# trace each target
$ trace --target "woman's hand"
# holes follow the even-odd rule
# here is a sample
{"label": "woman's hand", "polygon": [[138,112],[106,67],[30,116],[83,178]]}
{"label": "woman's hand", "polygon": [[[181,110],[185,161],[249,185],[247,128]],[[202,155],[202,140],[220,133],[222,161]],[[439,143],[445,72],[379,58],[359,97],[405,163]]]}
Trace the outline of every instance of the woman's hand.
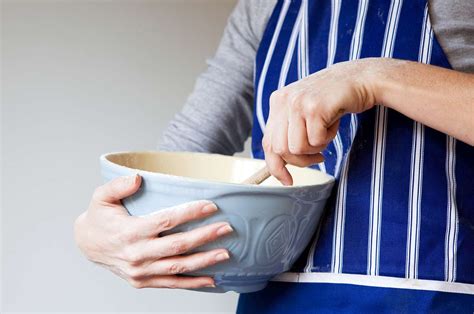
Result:
{"label": "woman's hand", "polygon": [[306,166],[323,161],[320,153],[336,135],[341,117],[347,113],[359,113],[371,108],[376,104],[381,104],[425,125],[454,137],[470,145],[474,145],[474,79],[474,74],[465,73],[416,62],[386,58],[368,58],[339,63],[287,86],[273,93],[270,99],[270,112],[263,140],[266,161],[271,173],[286,185],[292,185],[292,179],[285,166],[285,162],[299,166]]}
{"label": "woman's hand", "polygon": [[302,167],[321,162],[323,159],[320,153],[331,141],[335,136],[338,130],[340,118],[347,113],[358,113],[370,109],[375,103],[375,98],[369,77],[370,67],[375,66],[373,58],[349,62],[345,62],[334,65],[274,92],[270,99],[270,111],[263,141],[266,162],[271,173],[286,185],[292,185],[292,179],[284,164],[288,163]]}
{"label": "woman's hand", "polygon": [[233,231],[230,225],[225,222],[214,223],[190,231],[159,237],[160,233],[192,220],[203,218],[217,211],[217,207],[213,203],[206,201],[199,201],[159,211],[155,214],[144,217],[136,217],[130,216],[122,205],[120,200],[135,193],[139,188],[141,181],[141,177],[137,175],[128,177],[120,177],[96,189],[89,207],[86,211],[78,217],[75,223],[75,236],[77,244],[88,259],[107,268],[130,283],[133,287],[140,288],[152,287],[157,288],[189,288],[214,287],[214,280],[209,277],[184,277],[175,275],[197,270],[229,259],[229,252],[225,249],[220,249],[180,256],[192,249],[209,242]]}

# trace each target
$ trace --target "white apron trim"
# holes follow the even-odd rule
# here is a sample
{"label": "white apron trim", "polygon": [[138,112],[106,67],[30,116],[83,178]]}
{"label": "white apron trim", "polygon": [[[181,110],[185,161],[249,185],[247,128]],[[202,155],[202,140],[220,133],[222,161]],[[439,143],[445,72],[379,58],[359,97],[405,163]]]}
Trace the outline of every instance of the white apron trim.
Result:
{"label": "white apron trim", "polygon": [[306,283],[323,283],[346,284],[365,286],[388,288],[408,289],[434,291],[474,295],[474,285],[462,283],[431,280],[399,278],[395,277],[362,275],[356,274],[315,273],[301,273],[287,272],[276,276],[271,281]]}

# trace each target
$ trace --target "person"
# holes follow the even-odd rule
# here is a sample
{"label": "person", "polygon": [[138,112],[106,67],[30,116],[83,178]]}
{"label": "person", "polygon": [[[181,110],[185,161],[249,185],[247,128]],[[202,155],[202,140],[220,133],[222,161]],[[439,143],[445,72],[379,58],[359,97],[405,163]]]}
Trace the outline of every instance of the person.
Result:
{"label": "person", "polygon": [[[230,155],[241,150],[251,131],[253,157],[265,159],[272,174],[288,186],[293,180],[285,167],[285,163],[316,168],[335,176],[337,183],[320,224],[311,242],[289,272],[277,276],[261,291],[241,295],[237,311],[253,313],[278,312],[473,312],[474,308],[474,184],[474,47],[474,1],[403,0],[287,0],[269,1],[241,0],[233,11],[216,54],[198,80],[182,111],[171,121],[163,136],[159,149],[218,153]],[[137,287],[197,288],[215,285],[211,277],[187,277],[178,275],[233,258],[225,248],[188,255],[182,255],[193,248],[232,232],[232,227],[223,221],[180,234],[156,237],[161,232],[193,219],[201,219],[219,209],[207,200],[184,204],[148,217],[130,217],[119,201],[139,190],[140,176],[119,178],[97,188],[88,209],[75,222],[75,232],[78,245],[89,259],[105,266]]]}

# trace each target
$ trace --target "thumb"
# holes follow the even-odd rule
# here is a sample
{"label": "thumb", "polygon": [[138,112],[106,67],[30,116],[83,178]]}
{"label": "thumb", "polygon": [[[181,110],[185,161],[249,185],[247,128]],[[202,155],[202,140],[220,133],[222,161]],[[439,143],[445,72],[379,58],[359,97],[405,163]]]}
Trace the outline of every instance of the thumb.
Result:
{"label": "thumb", "polygon": [[98,187],[95,191],[93,196],[93,200],[97,202],[108,203],[119,203],[121,199],[125,198],[134,194],[139,189],[141,182],[141,177],[137,174],[134,175],[118,177],[107,183],[103,185]]}

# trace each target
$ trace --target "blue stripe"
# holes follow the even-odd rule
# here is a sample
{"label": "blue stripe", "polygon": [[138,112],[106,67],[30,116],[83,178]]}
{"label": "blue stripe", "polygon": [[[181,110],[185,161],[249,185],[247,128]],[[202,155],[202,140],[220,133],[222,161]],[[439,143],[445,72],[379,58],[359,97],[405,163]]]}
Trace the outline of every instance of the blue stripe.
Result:
{"label": "blue stripe", "polygon": [[309,64],[309,73],[313,73],[321,70],[326,67],[327,58],[328,32],[329,34],[331,11],[331,1],[309,1],[308,6],[308,12],[310,12],[308,18],[308,46],[310,63]]}
{"label": "blue stripe", "polygon": [[452,67],[449,62],[440,45],[436,37],[436,33],[434,33],[433,43],[431,60],[430,64],[431,64],[446,68],[451,69]]}
{"label": "blue stripe", "polygon": [[[446,155],[446,135],[427,127],[425,129],[425,140],[423,182],[423,191],[421,203],[420,244],[420,250],[418,270],[418,278],[423,279],[444,280],[444,247],[447,219],[447,182],[445,168],[445,158],[441,157]],[[436,159],[430,156],[438,156]]]}
{"label": "blue stripe", "polygon": [[359,126],[352,148],[350,155],[350,167],[348,171],[348,175],[346,201],[346,222],[350,222],[345,225],[344,243],[343,272],[358,274],[365,273],[367,266],[368,234],[367,230],[369,219],[369,205],[371,182],[371,174],[366,165],[370,165],[372,161],[372,154],[366,152],[373,151],[373,125],[375,117],[375,110],[371,110],[358,115],[359,119]]}
{"label": "blue stripe", "polygon": [[339,18],[338,33],[338,37],[337,48],[334,63],[342,62],[349,60],[351,44],[356,22],[357,15],[358,9],[358,1],[346,0],[341,2],[341,9]]}
{"label": "blue stripe", "polygon": [[[418,61],[421,31],[422,27],[425,7],[425,3],[418,1],[412,1],[408,0],[403,2],[400,15],[397,35],[395,41],[394,52],[393,57],[399,59]],[[420,17],[414,19],[413,16]],[[411,140],[407,143],[411,143]]]}
{"label": "blue stripe", "polygon": [[288,85],[298,80],[299,79],[298,74],[298,57],[297,59],[298,52],[298,48],[297,48],[299,44],[298,42],[299,38],[296,43],[294,51],[292,57],[287,76],[286,83],[285,85]]}
{"label": "blue stripe", "polygon": [[[369,212],[371,181],[372,180],[370,170],[372,162],[372,157],[374,137],[373,127],[375,119],[375,110],[373,109],[358,115],[359,121],[359,127],[352,148],[350,155],[350,167],[348,173],[346,203],[346,222],[350,222],[345,225],[343,268],[343,272],[356,274],[365,273],[367,268],[368,235],[367,231],[369,219]],[[389,1],[370,0],[368,6],[366,20],[366,25],[370,25],[370,27],[365,27],[364,35],[364,39],[361,46],[361,58],[379,56],[382,49],[385,27],[390,5]]]}
{"label": "blue stripe", "polygon": [[[331,18],[331,1],[308,1],[308,46],[309,74],[314,73],[326,68],[328,56],[328,43]],[[330,160],[335,151],[333,144],[329,144],[327,148],[322,153],[325,158],[325,163]],[[331,175],[335,165],[333,165],[327,168],[327,169]],[[317,166],[311,168],[319,169]]]}
{"label": "blue stripe", "polygon": [[380,51],[382,51],[383,42],[385,27],[390,6],[390,1],[378,0],[370,0],[367,11],[366,22],[367,26],[364,31],[364,40],[362,44],[361,53],[361,58],[370,57],[380,57]]}
{"label": "blue stripe", "polygon": [[274,91],[278,89],[279,73],[276,69],[281,69],[281,66],[285,57],[286,49],[288,45],[292,29],[297,17],[301,2],[302,1],[292,1],[289,7],[281,29],[280,34],[276,43],[274,52],[269,65],[269,70],[264,85],[262,99],[262,104],[263,114],[266,120],[268,119],[269,111],[269,102],[270,96]]}
{"label": "blue stripe", "polygon": [[470,283],[474,283],[474,193],[474,149],[470,146],[458,140],[455,147],[457,147],[456,154],[456,172],[457,188],[456,192],[458,201],[457,204],[458,208],[459,220],[458,249],[457,258],[457,272],[456,281],[461,282]]}
{"label": "blue stripe", "polygon": [[267,53],[277,24],[278,18],[282,8],[283,1],[278,1],[278,2],[273,11],[268,23],[265,31],[261,40],[260,45],[256,57],[256,64],[255,68],[256,72],[255,79],[255,85],[258,85],[260,76],[264,65]]}
{"label": "blue stripe", "polygon": [[[323,154],[325,158],[325,162],[327,173],[334,176],[336,172],[337,155],[335,145],[334,139],[327,147],[324,151]],[[351,118],[350,115],[346,115],[341,118],[339,128],[339,133],[340,133],[343,146],[343,153],[347,152],[351,144],[350,127]]]}
{"label": "blue stripe", "polygon": [[[384,210],[382,216],[379,267],[379,274],[387,276],[400,276],[404,274],[404,269],[407,257],[406,246],[402,245],[407,241],[406,229],[402,233],[399,226],[408,226],[408,220],[410,175],[413,129],[413,120],[393,110],[388,109],[386,141],[386,150],[385,155],[390,157],[385,158],[384,183],[384,195],[382,203]],[[394,45],[393,57],[401,59],[418,60],[419,53],[420,37],[422,33],[423,18],[413,19],[413,15],[423,17],[425,7],[414,1],[404,1],[401,10],[396,38]]]}
{"label": "blue stripe", "polygon": [[388,111],[386,142],[386,156],[392,156],[392,158],[385,158],[384,183],[384,196],[382,202],[383,209],[381,224],[381,230],[379,266],[379,274],[387,276],[399,276],[404,274],[406,253],[406,248],[405,244],[407,240],[406,228],[402,228],[408,224],[408,204],[410,181],[411,145],[406,145],[412,141],[413,121],[393,110]]}
{"label": "blue stripe", "polygon": [[[334,62],[335,63],[341,62],[349,60],[350,56],[351,44],[356,22],[358,9],[358,1],[344,0],[341,4],[341,8],[339,18],[337,46]],[[341,138],[343,149],[343,154],[347,153],[352,141],[350,132],[351,116],[346,114],[340,121],[339,132]],[[336,171],[335,166],[336,166],[337,158],[336,151],[333,144],[330,149],[334,149],[331,158],[331,163],[327,165],[327,169],[332,169],[333,175]],[[344,159],[343,157],[340,167],[343,165]]]}
{"label": "blue stripe", "polygon": [[[240,295],[237,313],[257,313],[261,314],[268,313],[385,313],[472,313],[474,309],[474,296],[463,294],[415,290],[359,286],[344,284],[310,283],[300,283],[270,282],[268,286],[262,291]],[[285,303],[277,302],[282,296],[291,301]]]}
{"label": "blue stripe", "polygon": [[[321,220],[321,227],[320,236],[316,245],[316,249],[313,258],[313,267],[312,271],[319,272],[330,272],[331,268],[332,258],[332,243],[333,245],[332,237],[334,226],[334,210],[332,210],[335,207],[336,196],[337,188],[334,188],[332,193],[330,197],[327,202],[326,208],[331,209],[326,211]],[[335,186],[338,186],[338,181],[336,181]]]}

